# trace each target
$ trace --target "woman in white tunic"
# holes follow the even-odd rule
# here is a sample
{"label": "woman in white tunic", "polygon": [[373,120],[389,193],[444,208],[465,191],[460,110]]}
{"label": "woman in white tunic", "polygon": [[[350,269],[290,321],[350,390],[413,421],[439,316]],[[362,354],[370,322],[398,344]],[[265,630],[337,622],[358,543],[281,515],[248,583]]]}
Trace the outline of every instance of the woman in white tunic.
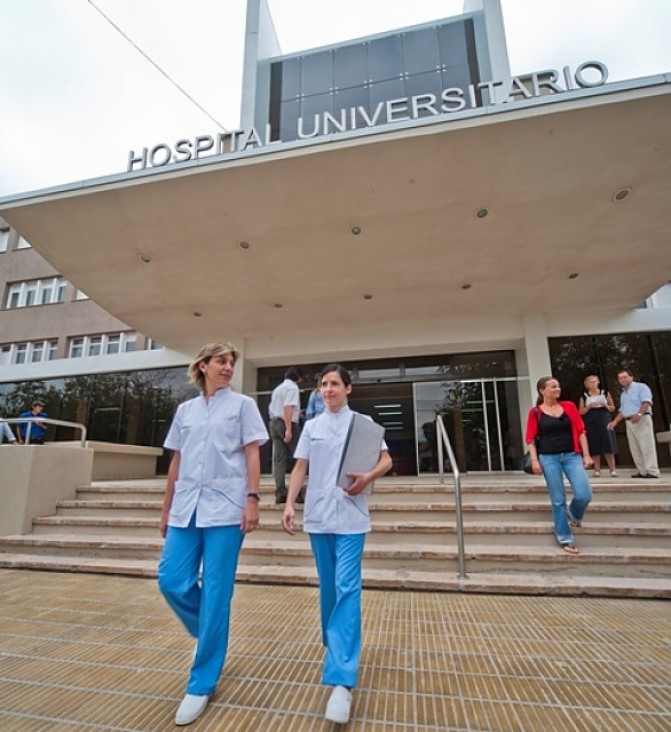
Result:
{"label": "woman in white tunic", "polygon": [[330,364],[321,371],[321,386],[325,409],[322,414],[306,423],[294,455],[297,461],[291,476],[289,491],[283,517],[283,529],[294,535],[294,504],[301,488],[309,465],[309,476],[302,527],[309,535],[319,577],[322,636],[325,652],[322,683],[334,687],[328,702],[325,715],[327,720],[343,724],[349,720],[352,697],[351,691],[356,684],[361,648],[361,568],[365,536],[372,529],[364,491],[367,485],[390,470],[392,462],[384,441],[377,464],[370,472],[348,474],[353,481],[345,490],[336,484],[339,464],[352,414],[346,400],[352,389],[350,374],[339,364]]}
{"label": "woman in white tunic", "polygon": [[[186,694],[175,716],[176,725],[190,724],[203,713],[215,688],[226,658],[231,603],[238,558],[245,534],[255,529],[259,523],[260,446],[268,440],[268,434],[256,404],[251,398],[231,391],[230,383],[239,353],[231,344],[212,343],[203,347],[189,367],[189,378],[202,390],[200,395],[179,405],[164,444],[167,449],[173,450],[160,526],[165,542],[158,574],[159,587],[168,603],[197,643]],[[197,581],[202,561],[202,582]]]}

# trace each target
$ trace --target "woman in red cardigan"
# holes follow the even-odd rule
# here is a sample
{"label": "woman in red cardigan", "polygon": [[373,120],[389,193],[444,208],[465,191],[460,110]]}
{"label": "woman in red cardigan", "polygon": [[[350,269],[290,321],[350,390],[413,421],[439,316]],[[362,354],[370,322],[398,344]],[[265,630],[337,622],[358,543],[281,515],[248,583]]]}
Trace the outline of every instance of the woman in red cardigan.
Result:
{"label": "woman in red cardigan", "polygon": [[[573,402],[559,400],[561,388],[556,378],[543,377],[537,381],[538,404],[529,411],[526,433],[526,441],[530,454],[533,473],[544,476],[550,496],[556,539],[568,554],[578,554],[572,528],[580,526],[592,496],[586,469],[592,465],[582,418]],[[563,475],[567,477],[573,492],[573,497],[567,509]]]}

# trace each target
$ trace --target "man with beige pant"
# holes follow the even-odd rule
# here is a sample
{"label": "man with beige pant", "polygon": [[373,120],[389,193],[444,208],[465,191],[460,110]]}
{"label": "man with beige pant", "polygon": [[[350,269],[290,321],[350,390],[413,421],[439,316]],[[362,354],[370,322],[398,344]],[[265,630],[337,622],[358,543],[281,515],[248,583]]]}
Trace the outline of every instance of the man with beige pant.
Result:
{"label": "man with beige pant", "polygon": [[637,472],[631,477],[638,478],[659,478],[659,473],[652,416],[652,394],[650,389],[646,384],[634,380],[632,372],[627,369],[623,369],[618,372],[617,378],[623,389],[620,399],[620,406],[618,414],[607,426],[611,431],[622,420],[626,420],[626,433],[628,443]]}

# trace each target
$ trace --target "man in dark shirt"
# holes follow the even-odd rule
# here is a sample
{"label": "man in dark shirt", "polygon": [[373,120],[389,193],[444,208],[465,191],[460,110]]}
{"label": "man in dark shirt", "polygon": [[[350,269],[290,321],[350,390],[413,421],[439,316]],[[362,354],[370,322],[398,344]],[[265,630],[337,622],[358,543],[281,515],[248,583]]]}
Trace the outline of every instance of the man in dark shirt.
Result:
{"label": "man in dark shirt", "polygon": [[[44,444],[44,439],[47,429],[47,425],[42,422],[34,422],[30,424],[30,433],[28,441],[29,444]],[[31,410],[21,413],[19,418],[35,418],[39,416],[46,418],[49,416],[43,411],[44,403],[39,400],[34,400],[31,406]],[[19,444],[25,444],[29,423],[24,422],[22,423],[17,423],[17,436]]]}

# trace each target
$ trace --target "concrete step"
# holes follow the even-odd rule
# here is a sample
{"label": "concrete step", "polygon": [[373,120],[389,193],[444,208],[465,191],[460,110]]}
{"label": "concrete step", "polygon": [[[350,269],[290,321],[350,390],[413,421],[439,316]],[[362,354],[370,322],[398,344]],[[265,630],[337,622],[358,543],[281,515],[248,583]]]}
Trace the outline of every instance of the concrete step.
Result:
{"label": "concrete step", "polygon": [[[519,475],[488,479],[467,477],[463,485],[468,587],[456,579],[457,563],[454,502],[451,487],[429,480],[382,479],[369,501],[374,531],[367,537],[364,564],[366,586],[431,588],[460,591],[589,593],[648,592],[642,596],[664,596],[664,580],[671,582],[671,481],[667,475],[662,481],[610,481],[609,485],[592,483],[595,496],[584,527],[575,531],[581,555],[569,556],[555,545],[547,491],[542,479]],[[59,502],[56,515],[36,518],[32,535],[0,538],[0,566],[30,566],[79,571],[95,571],[152,576],[163,544],[157,530],[166,478],[146,481],[101,481],[78,490],[77,499]],[[290,537],[281,530],[282,506],[275,505],[272,481],[266,477],[262,480],[261,528],[246,539],[240,563],[240,580],[315,584],[314,565],[306,535]],[[297,520],[300,525],[302,506],[297,506]],[[575,577],[589,577],[589,582],[574,581]]]}
{"label": "concrete step", "polygon": [[[33,535],[48,535],[71,534],[80,530],[85,533],[95,532],[96,536],[139,536],[153,538],[157,537],[159,514],[150,517],[124,516],[109,512],[105,515],[61,515],[35,518]],[[671,545],[671,523],[588,522],[577,531],[581,546],[610,546],[619,547],[634,546],[664,548]],[[418,543],[443,544],[448,536],[456,535],[456,522],[449,521],[433,520],[418,516],[413,520],[397,519],[392,521],[378,520],[376,513],[372,520],[373,531],[367,538],[368,543],[387,543],[394,538],[411,545]],[[546,545],[553,534],[553,527],[546,514],[545,520],[535,521],[526,520],[507,523],[499,521],[465,521],[464,532],[467,542],[474,541],[480,544],[499,544],[507,537],[514,537],[516,543],[526,545]],[[254,539],[291,539],[282,532],[281,516],[278,512],[261,518],[260,526],[253,534]]]}
{"label": "concrete step", "polygon": [[[399,570],[363,569],[363,584],[366,589],[402,589],[435,591],[535,595],[618,597],[671,599],[671,579],[617,577],[598,577],[572,572],[559,576],[549,576],[545,573],[479,573],[460,578],[453,572],[440,573]],[[0,567],[44,571],[85,572],[153,578],[157,576],[157,560],[85,558],[77,556],[45,556],[25,554],[0,554]],[[238,582],[317,586],[315,567],[292,567],[272,565],[240,566],[236,576]]]}
{"label": "concrete step", "polygon": [[[581,554],[574,556],[567,554],[549,540],[545,546],[530,546],[505,544],[487,545],[469,542],[466,551],[470,572],[511,572],[536,571],[542,566],[544,571],[551,572],[561,571],[568,566],[581,566],[591,573],[602,575],[612,572],[620,576],[634,576],[638,573],[654,576],[671,576],[671,549],[659,548],[581,547]],[[104,537],[97,534],[29,535],[0,536],[0,549],[7,553],[16,553],[64,555],[81,554],[87,557],[158,559],[162,546],[162,539],[147,537]],[[418,544],[367,542],[364,552],[364,565],[370,569],[391,568],[409,570],[456,571],[457,552],[454,537],[447,537],[444,544]],[[308,539],[303,533],[291,538],[246,538],[240,561],[244,565],[256,564],[309,565],[313,561]]]}

